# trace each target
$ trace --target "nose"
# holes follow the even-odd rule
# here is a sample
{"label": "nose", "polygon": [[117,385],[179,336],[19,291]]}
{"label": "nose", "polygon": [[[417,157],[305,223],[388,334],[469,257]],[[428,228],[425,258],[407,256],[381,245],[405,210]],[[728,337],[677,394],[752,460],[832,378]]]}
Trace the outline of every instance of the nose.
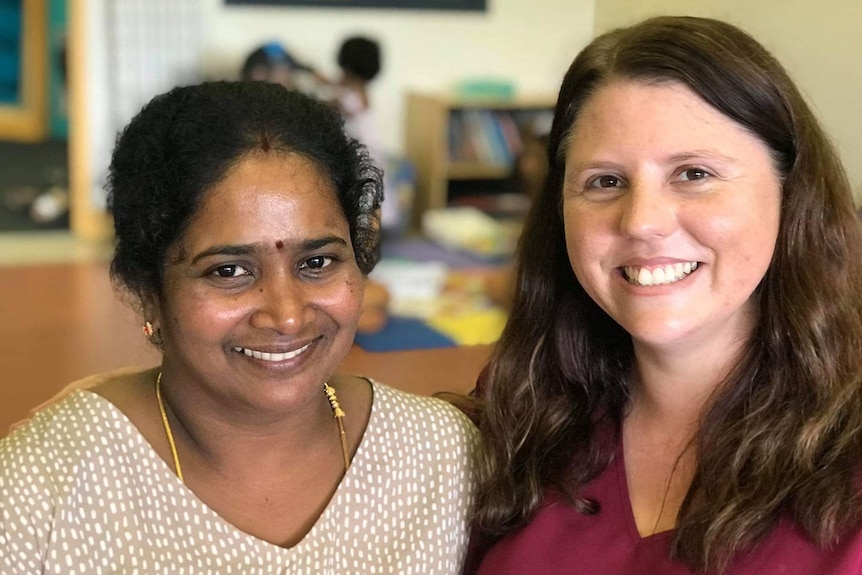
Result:
{"label": "nose", "polygon": [[306,320],[306,314],[309,313],[310,307],[305,288],[301,281],[286,274],[278,274],[258,282],[254,289],[255,302],[251,320],[252,325],[259,328],[270,329],[285,334],[296,334],[301,330]]}
{"label": "nose", "polygon": [[620,218],[620,230],[623,236],[635,239],[647,239],[653,237],[661,237],[669,235],[676,225],[676,203],[668,191],[657,185],[642,182],[632,183],[627,191],[621,199],[622,207]]}

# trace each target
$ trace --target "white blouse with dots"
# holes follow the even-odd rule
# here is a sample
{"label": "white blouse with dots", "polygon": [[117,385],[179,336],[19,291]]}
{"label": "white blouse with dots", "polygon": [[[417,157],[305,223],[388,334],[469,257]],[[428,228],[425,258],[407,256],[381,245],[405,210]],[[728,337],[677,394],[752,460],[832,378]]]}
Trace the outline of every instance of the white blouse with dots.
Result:
{"label": "white blouse with dots", "polygon": [[5,574],[197,574],[453,574],[459,571],[468,539],[468,513],[472,502],[473,464],[479,437],[474,426],[460,411],[440,400],[412,395],[373,382],[373,404],[368,425],[350,468],[318,521],[302,540],[291,548],[279,547],[249,535],[225,521],[184,486],[123,413],[101,396],[81,390],[42,412],[0,442],[0,573]]}

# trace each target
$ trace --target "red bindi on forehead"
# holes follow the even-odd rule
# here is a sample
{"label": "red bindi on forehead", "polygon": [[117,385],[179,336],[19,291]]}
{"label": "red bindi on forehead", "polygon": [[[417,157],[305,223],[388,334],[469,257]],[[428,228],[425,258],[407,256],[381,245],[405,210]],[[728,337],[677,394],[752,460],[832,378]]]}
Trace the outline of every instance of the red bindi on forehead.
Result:
{"label": "red bindi on forehead", "polygon": [[284,245],[283,241],[279,240],[278,239],[275,243],[275,245],[276,249],[280,250],[283,249]]}

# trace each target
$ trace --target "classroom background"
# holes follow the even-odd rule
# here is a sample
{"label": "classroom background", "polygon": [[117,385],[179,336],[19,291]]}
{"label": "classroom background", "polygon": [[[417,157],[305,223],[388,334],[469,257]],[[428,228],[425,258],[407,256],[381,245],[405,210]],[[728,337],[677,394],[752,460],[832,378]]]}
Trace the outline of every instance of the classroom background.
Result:
{"label": "classroom background", "polygon": [[[862,68],[855,59],[862,50],[862,4],[854,0],[579,0],[497,0],[390,2],[419,8],[332,6],[324,0],[292,3],[209,0],[0,0],[0,264],[4,269],[0,315],[0,360],[9,381],[28,380],[21,388],[8,383],[2,394],[9,413],[0,413],[0,436],[5,423],[78,376],[156,357],[139,340],[134,316],[113,299],[106,273],[112,226],[104,205],[103,178],[117,132],[150,97],[173,86],[214,79],[235,79],[246,54],[265,42],[279,41],[297,59],[335,76],[337,47],[344,38],[361,33],[381,42],[384,68],[369,88],[389,173],[401,177],[387,192],[400,198],[400,224],[385,237],[385,262],[378,274],[394,294],[398,315],[431,329],[408,350],[392,350],[391,341],[410,342],[411,324],[387,342],[365,341],[368,351],[408,353],[386,357],[387,375],[415,374],[440,363],[415,351],[436,346],[466,350],[463,367],[456,369],[452,389],[469,389],[505,319],[505,308],[485,298],[482,270],[506,265],[517,238],[518,224],[535,184],[525,167],[547,127],[558,85],[571,59],[594,35],[657,14],[683,14],[716,17],[737,24],[756,36],[787,66],[837,145],[860,200],[862,196],[862,118],[855,106],[862,98]],[[362,355],[353,365],[373,372],[378,364]],[[439,380],[429,379],[416,390],[434,392]],[[429,299],[399,297],[430,289]]]}

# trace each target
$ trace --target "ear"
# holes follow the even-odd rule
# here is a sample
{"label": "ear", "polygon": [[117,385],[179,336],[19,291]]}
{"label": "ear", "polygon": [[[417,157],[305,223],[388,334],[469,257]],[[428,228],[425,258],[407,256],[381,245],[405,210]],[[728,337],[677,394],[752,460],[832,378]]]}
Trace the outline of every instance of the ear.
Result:
{"label": "ear", "polygon": [[152,323],[155,328],[159,328],[161,323],[161,307],[159,304],[159,300],[157,295],[152,293],[140,294],[141,307],[143,314],[143,319]]}

